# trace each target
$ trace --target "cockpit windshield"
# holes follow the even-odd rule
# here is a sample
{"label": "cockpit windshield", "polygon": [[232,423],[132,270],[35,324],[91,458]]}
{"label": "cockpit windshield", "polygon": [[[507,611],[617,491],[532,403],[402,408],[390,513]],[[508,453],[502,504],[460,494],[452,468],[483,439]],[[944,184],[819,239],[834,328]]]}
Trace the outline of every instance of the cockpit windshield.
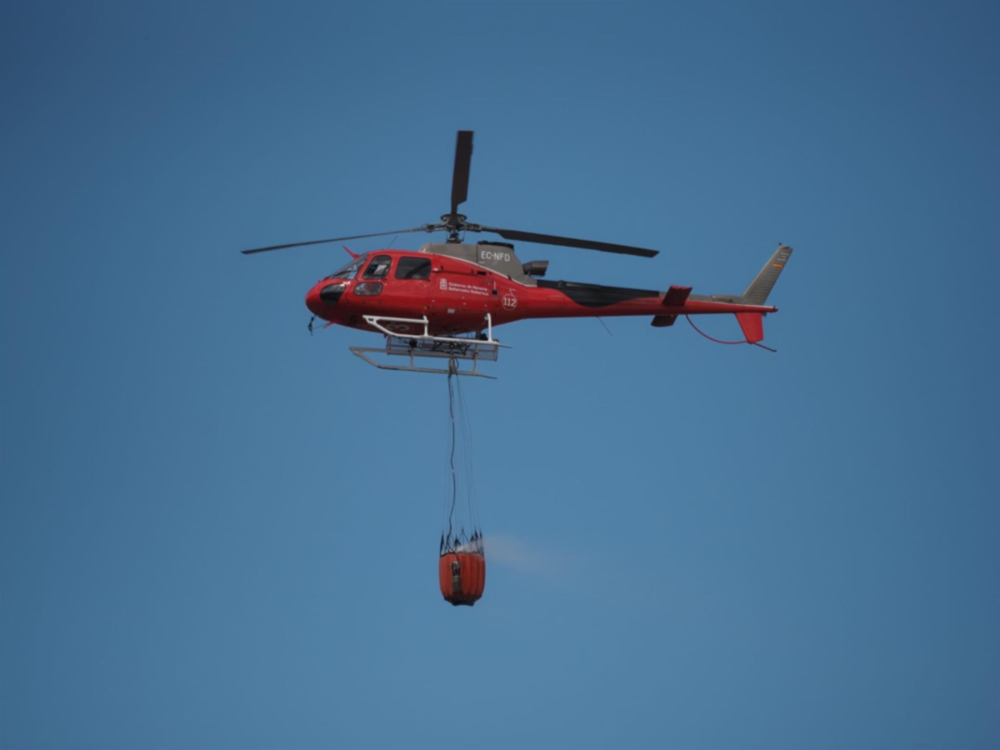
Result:
{"label": "cockpit windshield", "polygon": [[367,257],[366,254],[358,257],[336,272],[326,277],[325,280],[334,279],[339,279],[350,280],[354,279],[358,271],[364,263]]}

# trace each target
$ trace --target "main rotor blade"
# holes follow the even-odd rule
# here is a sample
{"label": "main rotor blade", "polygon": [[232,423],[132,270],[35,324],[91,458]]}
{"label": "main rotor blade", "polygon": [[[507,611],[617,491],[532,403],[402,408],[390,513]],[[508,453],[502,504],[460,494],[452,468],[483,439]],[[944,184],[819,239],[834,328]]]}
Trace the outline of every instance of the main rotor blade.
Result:
{"label": "main rotor blade", "polygon": [[507,239],[560,246],[573,247],[650,258],[655,257],[659,251],[611,243],[577,239],[551,235],[482,226],[482,231],[494,232]]}
{"label": "main rotor blade", "polygon": [[244,254],[252,254],[282,249],[336,242],[357,239],[415,232],[428,232],[435,231],[434,225],[426,225],[416,228],[377,233],[334,238],[313,241],[284,244],[240,251]]}
{"label": "main rotor blade", "polygon": [[457,209],[459,205],[467,200],[468,187],[473,146],[473,131],[458,131],[456,146],[451,203],[451,215],[457,214]]}

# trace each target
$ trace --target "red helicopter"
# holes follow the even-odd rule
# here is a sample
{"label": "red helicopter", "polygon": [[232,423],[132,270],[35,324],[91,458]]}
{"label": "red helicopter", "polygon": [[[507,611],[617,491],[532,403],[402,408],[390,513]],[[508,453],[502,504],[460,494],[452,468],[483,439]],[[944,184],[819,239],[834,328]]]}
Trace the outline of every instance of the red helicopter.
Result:
{"label": "red helicopter", "polygon": [[[549,261],[521,262],[510,243],[489,241],[467,244],[462,241],[466,232],[490,232],[509,240],[587,249],[651,258],[659,253],[650,249],[486,226],[469,222],[457,209],[467,198],[472,152],[473,131],[458,131],[450,210],[439,222],[401,230],[264,247],[241,251],[246,254],[363,238],[419,232],[448,232],[445,243],[426,243],[417,250],[381,250],[353,256],[349,264],[315,284],[306,295],[306,305],[314,316],[335,324],[384,334],[385,348],[350,347],[354,354],[383,369],[485,376],[478,369],[479,361],[496,361],[499,348],[506,346],[493,338],[494,327],[523,319],[625,316],[648,316],[655,327],[670,327],[680,315],[735,314],[744,336],[745,343],[763,346],[763,316],[778,309],[765,303],[793,249],[781,244],[742,295],[723,294],[695,295],[688,286],[672,286],[666,291],[618,287],[544,279]],[[408,364],[394,365],[372,359],[377,354],[408,358]],[[447,360],[448,367],[417,366],[417,358]],[[458,361],[472,361],[471,369],[459,369]]]}

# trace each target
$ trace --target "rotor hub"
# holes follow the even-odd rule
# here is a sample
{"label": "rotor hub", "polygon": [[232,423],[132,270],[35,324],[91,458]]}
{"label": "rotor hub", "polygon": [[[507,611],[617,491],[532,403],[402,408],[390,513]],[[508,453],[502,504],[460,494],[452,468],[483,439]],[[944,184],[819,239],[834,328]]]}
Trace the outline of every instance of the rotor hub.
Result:
{"label": "rotor hub", "polygon": [[461,214],[453,214],[449,213],[441,216],[441,220],[446,226],[450,228],[464,226],[468,216]]}
{"label": "rotor hub", "polygon": [[449,213],[441,216],[444,229],[449,232],[449,236],[447,242],[452,243],[460,243],[459,232],[465,228],[467,219],[466,215],[455,213]]}

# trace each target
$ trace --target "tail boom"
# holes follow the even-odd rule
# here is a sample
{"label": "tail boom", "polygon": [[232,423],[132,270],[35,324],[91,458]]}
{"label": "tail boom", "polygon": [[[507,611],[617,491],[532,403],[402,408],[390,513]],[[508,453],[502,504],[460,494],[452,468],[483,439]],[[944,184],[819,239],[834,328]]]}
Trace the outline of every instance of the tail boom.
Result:
{"label": "tail boom", "polygon": [[792,251],[791,247],[779,245],[778,249],[742,295],[693,295],[691,287],[673,286],[665,292],[646,289],[623,288],[573,282],[539,279],[536,286],[527,294],[520,292],[530,302],[517,308],[517,312],[493,319],[496,325],[527,317],[536,318],[602,317],[621,316],[652,316],[651,324],[655,327],[671,327],[679,315],[735,314],[748,344],[763,340],[763,315],[779,311],[777,307],[765,305],[766,300]]}

